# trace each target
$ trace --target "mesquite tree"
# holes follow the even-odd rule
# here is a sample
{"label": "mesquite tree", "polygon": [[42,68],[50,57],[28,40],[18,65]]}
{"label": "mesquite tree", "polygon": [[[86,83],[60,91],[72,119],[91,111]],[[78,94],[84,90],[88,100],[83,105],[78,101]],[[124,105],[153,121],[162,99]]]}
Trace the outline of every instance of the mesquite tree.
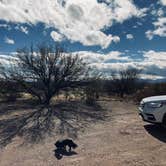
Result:
{"label": "mesquite tree", "polygon": [[10,63],[6,65],[1,64],[1,74],[5,80],[16,82],[20,85],[29,93],[38,98],[40,102],[49,106],[51,98],[55,95],[61,90],[65,88],[79,86],[85,79],[87,75],[89,69],[83,61],[78,55],[68,54],[63,51],[60,47],[47,46],[43,45],[45,46],[40,46],[35,49],[31,48],[29,49],[25,48],[19,50],[14,58],[11,58]]}
{"label": "mesquite tree", "polygon": [[129,69],[125,69],[118,71],[118,73],[116,75],[114,74],[111,75],[112,79],[113,89],[114,87],[115,92],[119,93],[122,98],[124,95],[125,94],[129,94],[135,92],[137,89],[137,83],[139,82],[137,82],[140,78],[140,76],[141,70],[140,70],[136,68],[127,68]]}

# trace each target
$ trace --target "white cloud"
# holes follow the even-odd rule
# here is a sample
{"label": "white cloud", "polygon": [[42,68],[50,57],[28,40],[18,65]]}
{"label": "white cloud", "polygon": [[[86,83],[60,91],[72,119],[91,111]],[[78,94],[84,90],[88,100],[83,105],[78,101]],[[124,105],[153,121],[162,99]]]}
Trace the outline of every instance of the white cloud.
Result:
{"label": "white cloud", "polygon": [[113,40],[115,43],[120,42],[120,37],[118,36],[114,36]]}
{"label": "white cloud", "polygon": [[155,30],[149,30],[145,33],[147,37],[149,40],[153,39],[154,35],[156,35],[162,37],[166,37],[166,17],[159,17],[158,20],[153,23],[155,27]]}
{"label": "white cloud", "polygon": [[140,74],[141,78],[143,79],[156,80],[161,79],[165,79],[165,77],[157,75],[151,74]]}
{"label": "white cloud", "polygon": [[52,31],[50,34],[54,41],[62,41],[63,40],[63,36],[55,31]]}
{"label": "white cloud", "polygon": [[126,38],[130,40],[134,38],[135,37],[131,34],[127,34],[126,37]]}
{"label": "white cloud", "polygon": [[6,24],[0,24],[0,28],[5,28],[3,29],[11,30],[11,29],[10,25]]}
{"label": "white cloud", "polygon": [[8,67],[12,64],[14,64],[18,63],[18,59],[15,55],[15,53],[12,53],[7,55],[5,54],[0,54],[0,64],[4,65],[4,67]]}
{"label": "white cloud", "polygon": [[143,59],[133,59],[127,56],[124,55],[126,54],[118,51],[111,51],[110,53],[106,54],[90,52],[77,52],[77,54],[81,56],[88,64],[99,71],[103,73],[107,76],[109,77],[111,72],[116,72],[116,71],[125,69],[130,68],[135,68],[142,69],[142,78],[153,79],[161,79],[165,77],[166,79],[166,72],[165,74],[166,68],[166,52],[159,52],[151,50],[150,50],[146,52],[141,52],[143,55]]}
{"label": "white cloud", "polygon": [[13,45],[14,43],[15,45],[15,41],[14,40],[7,37],[6,36],[4,40],[5,42],[5,43]]}
{"label": "white cloud", "polygon": [[6,24],[0,24],[0,28],[7,28],[9,26]]}
{"label": "white cloud", "polygon": [[157,11],[157,15],[160,17],[164,15],[164,12],[162,8],[161,8]]}
{"label": "white cloud", "polygon": [[23,33],[28,34],[29,33],[28,28],[24,26],[20,26],[20,29]]}
{"label": "white cloud", "polygon": [[166,5],[166,0],[160,0],[163,5]]}
{"label": "white cloud", "polygon": [[90,64],[99,63],[97,64],[104,63],[111,63],[111,61],[122,61],[127,62],[125,61],[130,61],[130,58],[127,56],[122,56],[123,54],[122,52],[116,51],[112,51],[106,54],[100,53],[91,52],[87,51],[80,51],[78,52],[73,52],[73,54],[77,54],[82,58],[88,63]]}
{"label": "white cloud", "polygon": [[[165,37],[166,37],[166,20],[165,11],[165,7],[161,6],[159,7],[153,4],[151,4],[149,10],[151,10],[152,20],[155,20],[152,23],[154,27],[153,29],[150,29],[145,32],[146,37],[150,40],[152,40],[154,36]],[[156,3],[159,4],[166,5],[166,0],[161,0]]]}
{"label": "white cloud", "polygon": [[154,5],[153,6],[152,5],[150,9],[149,7],[149,11],[151,8],[151,14],[153,17],[158,16],[160,17],[164,15],[164,11],[163,8],[156,9]]}
{"label": "white cloud", "polygon": [[145,32],[146,37],[150,40],[152,40],[154,35],[153,32],[154,31],[149,30]]}
{"label": "white cloud", "polygon": [[163,27],[166,23],[166,17],[163,17],[159,18],[156,22],[152,23],[156,26],[154,27]]}
{"label": "white cloud", "polygon": [[142,62],[146,64],[146,63],[151,65],[155,65],[159,67],[158,68],[162,69],[166,69],[166,52],[164,52],[160,51],[158,52],[151,50],[147,52],[144,52],[144,55],[143,55],[145,59],[145,60]]}
{"label": "white cloud", "polygon": [[17,25],[15,28],[15,29],[20,31],[26,34],[30,33],[29,32],[27,27],[26,26],[22,26],[21,24],[21,26]]}
{"label": "white cloud", "polygon": [[[133,68],[142,69],[141,77],[144,79],[159,79],[166,78],[166,52],[162,51],[158,52],[157,51],[149,50],[150,51],[142,52],[144,51],[140,51],[138,52],[143,54],[143,58],[141,60],[139,59],[132,59],[131,57],[127,56],[123,53],[118,51],[112,51],[106,54],[85,51],[75,52],[71,53],[74,55],[79,55],[86,62],[92,67],[96,69],[98,71],[102,73],[107,77],[110,77],[111,73],[114,72],[125,69],[129,68]],[[14,52],[13,55],[0,55],[0,61],[1,63],[9,65],[9,61],[13,63],[17,63],[18,59],[14,56],[15,54]],[[129,52],[127,51],[126,51],[128,56]]]}
{"label": "white cloud", "polygon": [[80,42],[84,45],[92,46],[95,45],[99,45],[103,48],[107,47],[113,42],[120,42],[120,37],[116,36],[104,34],[102,30],[106,28],[111,26],[115,22],[121,23],[128,19],[132,17],[143,17],[145,14],[147,9],[138,9],[134,3],[130,0],[107,0],[108,6],[104,3],[100,3],[96,0],[40,0],[35,1],[29,0],[3,0],[0,4],[0,19],[13,22],[20,23],[24,23],[35,24],[41,22],[45,23],[47,27],[52,27],[57,29],[59,33],[65,37],[73,42]]}
{"label": "white cloud", "polygon": [[146,15],[147,8],[145,8],[138,10],[138,8],[133,4],[131,0],[114,0],[116,1],[109,0],[112,6],[115,7],[115,11],[114,9],[116,19],[118,22],[122,22],[126,20],[127,19],[131,18],[133,15],[138,17],[142,17]]}

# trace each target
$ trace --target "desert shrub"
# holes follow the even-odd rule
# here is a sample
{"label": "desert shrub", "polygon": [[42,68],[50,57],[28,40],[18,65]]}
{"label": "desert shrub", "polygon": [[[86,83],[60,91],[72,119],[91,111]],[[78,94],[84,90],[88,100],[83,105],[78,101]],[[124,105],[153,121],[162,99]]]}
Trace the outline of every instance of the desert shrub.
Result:
{"label": "desert shrub", "polygon": [[11,92],[4,95],[4,97],[5,101],[10,102],[14,102],[20,97],[21,97],[20,93],[15,92]]}
{"label": "desert shrub", "polygon": [[155,84],[150,84],[146,85],[143,89],[137,91],[134,98],[137,100],[135,101],[141,101],[141,99],[146,97],[158,95],[165,95],[166,89],[166,83],[157,83]]}
{"label": "desert shrub", "polygon": [[140,70],[136,68],[129,68],[127,69],[123,69],[116,72],[118,73],[112,73],[111,78],[113,79],[110,82],[110,86],[107,86],[111,89],[109,90],[117,94],[121,97],[123,98],[125,94],[126,95],[132,94],[136,92],[138,88],[138,85],[140,77],[141,70]]}
{"label": "desert shrub", "polygon": [[86,80],[89,72],[90,67],[88,67],[81,57],[77,55],[67,53],[59,46],[48,45],[42,44],[35,47],[19,49],[16,54],[14,58],[17,58],[17,63],[13,63],[12,57],[9,61],[9,67],[4,64],[0,63],[0,73],[6,80],[11,81],[15,81],[19,85],[27,92],[39,99],[40,103],[46,105],[50,105],[51,99],[58,94],[60,90],[67,88],[71,88],[80,86],[81,82]]}
{"label": "desert shrub", "polygon": [[88,87],[85,89],[86,97],[86,104],[90,105],[94,105],[96,100],[95,92],[93,88]]}
{"label": "desert shrub", "polygon": [[1,81],[0,84],[0,96],[2,100],[10,102],[14,102],[20,97],[21,97],[20,91],[20,87],[14,82],[5,81]]}
{"label": "desert shrub", "polygon": [[93,105],[95,104],[97,99],[99,99],[100,95],[102,91],[102,85],[100,80],[92,80],[85,88],[85,95],[86,103],[89,105]]}

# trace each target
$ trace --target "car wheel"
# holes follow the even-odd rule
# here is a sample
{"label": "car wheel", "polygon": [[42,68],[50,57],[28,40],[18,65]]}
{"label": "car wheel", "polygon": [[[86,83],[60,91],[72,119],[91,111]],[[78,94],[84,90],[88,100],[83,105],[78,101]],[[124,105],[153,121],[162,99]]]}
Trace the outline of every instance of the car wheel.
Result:
{"label": "car wheel", "polygon": [[166,115],[164,115],[162,123],[162,126],[166,128]]}

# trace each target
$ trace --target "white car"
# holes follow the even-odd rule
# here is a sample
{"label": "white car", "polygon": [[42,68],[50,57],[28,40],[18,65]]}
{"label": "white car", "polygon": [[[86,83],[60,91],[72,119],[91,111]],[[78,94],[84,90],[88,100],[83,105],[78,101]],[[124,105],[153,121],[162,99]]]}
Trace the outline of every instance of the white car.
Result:
{"label": "white car", "polygon": [[166,95],[161,95],[163,96],[155,96],[149,97],[142,99],[142,101],[140,103],[139,109],[139,113],[144,121],[146,121],[151,123],[155,123],[164,124],[162,125],[166,126]]}

